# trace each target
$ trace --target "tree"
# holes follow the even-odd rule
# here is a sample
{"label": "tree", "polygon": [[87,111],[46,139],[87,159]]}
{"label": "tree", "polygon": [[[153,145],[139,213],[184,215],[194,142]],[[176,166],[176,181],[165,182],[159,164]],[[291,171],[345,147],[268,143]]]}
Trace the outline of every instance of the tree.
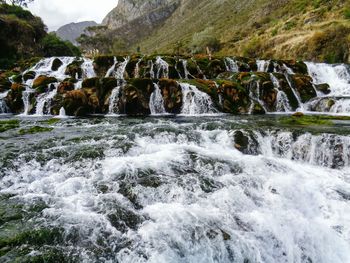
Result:
{"label": "tree", "polygon": [[2,4],[7,4],[5,3],[9,4],[21,6],[27,7],[29,3],[33,2],[35,0],[0,0],[1,5]]}

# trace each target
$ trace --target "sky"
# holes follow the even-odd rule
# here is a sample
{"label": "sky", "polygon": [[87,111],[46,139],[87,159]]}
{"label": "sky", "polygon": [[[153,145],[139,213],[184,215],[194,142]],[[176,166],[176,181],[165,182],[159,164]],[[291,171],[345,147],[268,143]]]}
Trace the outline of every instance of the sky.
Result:
{"label": "sky", "polygon": [[34,0],[34,2],[28,5],[29,10],[36,15],[41,17],[46,25],[47,25],[50,31],[56,30],[61,26],[73,22],[90,21],[94,21],[98,23],[102,22],[102,20],[113,8],[117,6],[118,0],[51,0]]}

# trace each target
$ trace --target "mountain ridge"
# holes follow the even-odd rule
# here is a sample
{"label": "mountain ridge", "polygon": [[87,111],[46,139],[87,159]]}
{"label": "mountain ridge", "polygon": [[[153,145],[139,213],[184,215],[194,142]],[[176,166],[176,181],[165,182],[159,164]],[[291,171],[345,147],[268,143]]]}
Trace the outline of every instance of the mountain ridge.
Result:
{"label": "mountain ridge", "polygon": [[98,24],[94,21],[84,21],[80,22],[76,22],[78,23],[73,22],[62,26],[56,31],[57,36],[61,38],[62,40],[69,41],[76,45],[79,43],[75,40],[82,34],[83,34],[86,28],[89,27],[97,26]]}

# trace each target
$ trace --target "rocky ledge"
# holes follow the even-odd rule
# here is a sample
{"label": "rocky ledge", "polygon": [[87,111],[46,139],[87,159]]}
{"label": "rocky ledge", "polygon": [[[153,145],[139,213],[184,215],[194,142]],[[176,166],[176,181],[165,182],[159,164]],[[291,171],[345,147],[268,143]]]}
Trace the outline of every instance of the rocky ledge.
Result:
{"label": "rocky ledge", "polygon": [[92,60],[84,58],[50,58],[42,60],[32,67],[21,72],[2,72],[0,80],[0,93],[4,94],[2,100],[2,111],[18,114],[47,114],[58,115],[63,108],[68,116],[86,116],[92,114],[124,114],[128,115],[171,114],[202,114],[218,112],[236,114],[264,114],[270,112],[293,111],[316,98],[318,93],[329,94],[329,85],[314,85],[312,79],[307,72],[307,67],[304,62],[290,61],[266,61],[243,58],[229,58],[217,57],[209,58],[205,56],[195,57],[157,56],[133,56],[129,57],[113,56],[99,56]]}

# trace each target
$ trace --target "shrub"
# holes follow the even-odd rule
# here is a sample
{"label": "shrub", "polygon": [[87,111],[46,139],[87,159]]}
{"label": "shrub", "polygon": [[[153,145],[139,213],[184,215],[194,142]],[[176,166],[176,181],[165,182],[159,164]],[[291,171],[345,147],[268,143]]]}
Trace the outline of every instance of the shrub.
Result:
{"label": "shrub", "polygon": [[50,33],[44,37],[41,42],[42,49],[43,53],[43,55],[48,57],[51,56],[80,56],[81,53],[78,47],[74,46],[71,42],[67,41],[63,41],[57,37],[55,33]]}
{"label": "shrub", "polygon": [[344,9],[344,16],[346,19],[350,19],[350,7],[348,7]]}

